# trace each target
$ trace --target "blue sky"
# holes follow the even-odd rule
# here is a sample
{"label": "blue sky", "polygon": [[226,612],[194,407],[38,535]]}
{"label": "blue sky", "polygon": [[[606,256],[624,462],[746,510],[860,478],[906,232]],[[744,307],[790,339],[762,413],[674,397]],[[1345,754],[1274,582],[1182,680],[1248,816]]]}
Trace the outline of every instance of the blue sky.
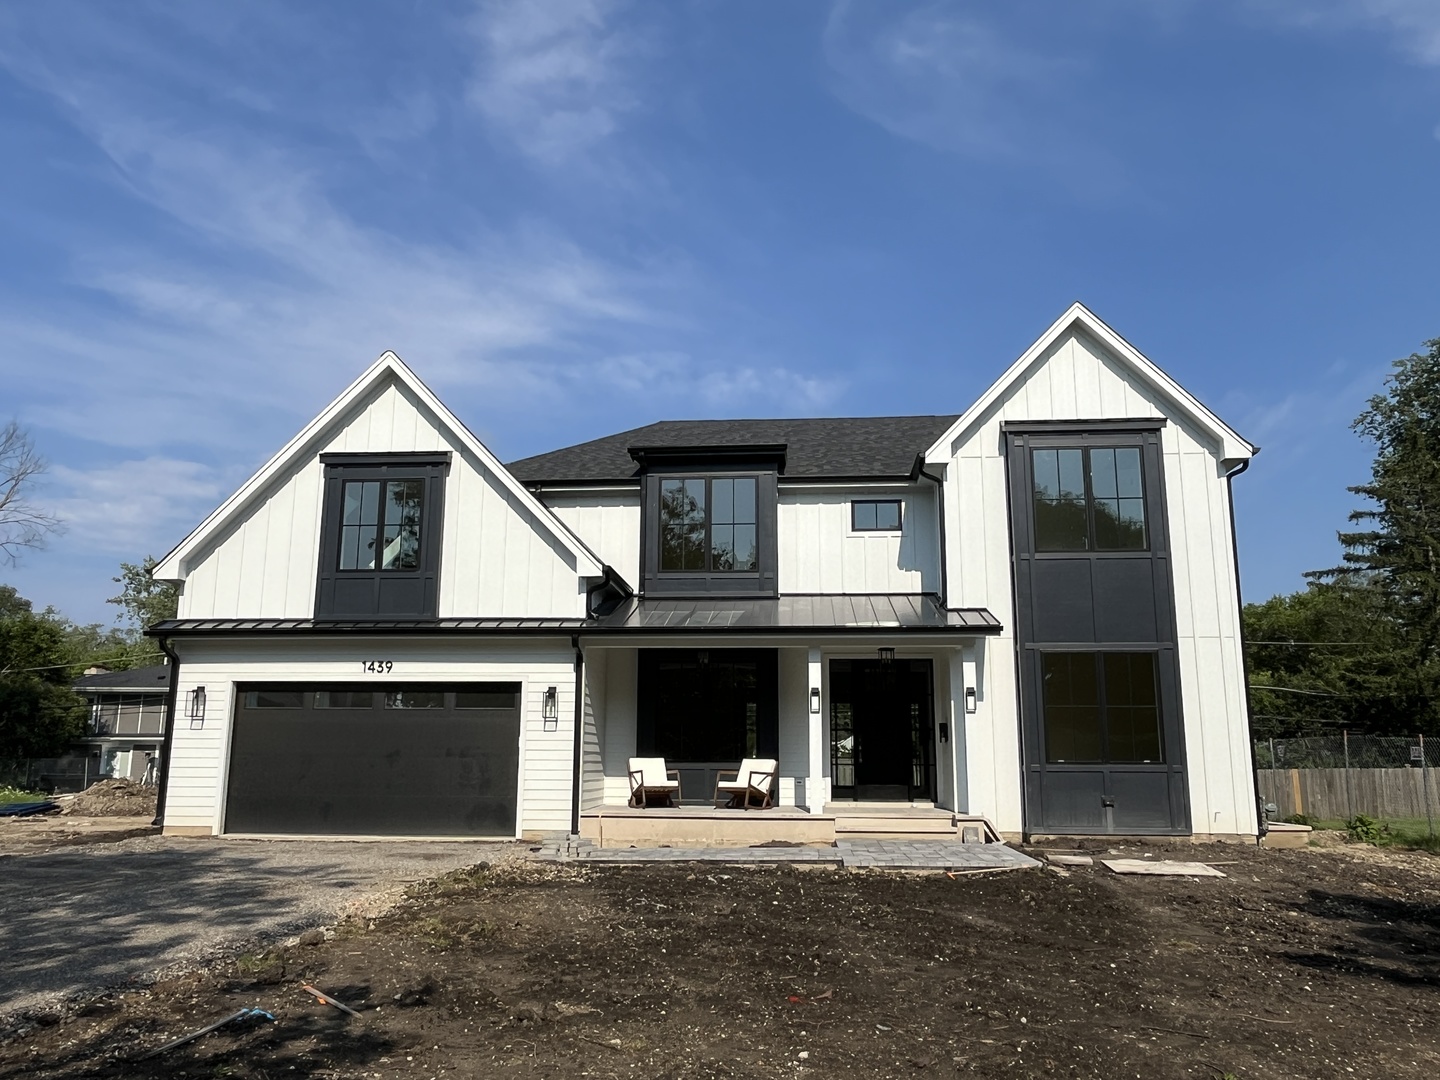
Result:
{"label": "blue sky", "polygon": [[1105,0],[998,4],[739,0],[162,4],[45,2],[0,10],[0,278],[0,418],[19,417],[52,465],[38,496],[68,520],[68,531],[0,578],[77,619],[107,621],[117,563],[164,552],[383,350],[393,348],[506,460],[666,417],[961,412],[1073,299],[1083,301],[1265,451],[1236,487],[1245,591],[1251,599],[1299,587],[1303,570],[1327,565],[1371,453],[1347,428],[1394,360],[1440,334],[1440,280],[1434,272],[1440,189],[1440,4],[1432,0]]}

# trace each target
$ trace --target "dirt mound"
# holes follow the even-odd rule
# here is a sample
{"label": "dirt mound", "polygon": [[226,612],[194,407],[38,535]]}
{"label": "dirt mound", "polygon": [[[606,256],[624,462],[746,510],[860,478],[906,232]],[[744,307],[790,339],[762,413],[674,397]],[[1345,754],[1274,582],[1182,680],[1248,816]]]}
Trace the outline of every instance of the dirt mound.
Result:
{"label": "dirt mound", "polygon": [[97,782],[81,793],[75,796],[61,812],[65,815],[92,817],[127,816],[153,816],[156,812],[156,788],[143,786],[127,779],[105,779]]}

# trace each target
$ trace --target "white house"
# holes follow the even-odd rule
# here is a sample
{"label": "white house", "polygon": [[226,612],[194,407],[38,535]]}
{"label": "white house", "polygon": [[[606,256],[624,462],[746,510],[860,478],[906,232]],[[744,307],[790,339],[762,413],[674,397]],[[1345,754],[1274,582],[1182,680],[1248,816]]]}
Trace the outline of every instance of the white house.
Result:
{"label": "white house", "polygon": [[[155,628],[175,671],[161,810],[166,832],[209,835],[535,836],[570,832],[622,841],[662,822],[723,842],[832,837],[862,818],[891,832],[984,818],[1000,833],[1254,836],[1258,823],[1245,697],[1229,480],[1257,450],[1084,307],[1073,305],[965,412],[940,416],[663,422],[504,465],[391,353],[382,357],[158,564],[154,575],[182,586],[178,617]],[[750,756],[780,761],[774,810],[626,810],[632,756],[663,757],[681,778],[681,804],[710,805],[717,773]]]}

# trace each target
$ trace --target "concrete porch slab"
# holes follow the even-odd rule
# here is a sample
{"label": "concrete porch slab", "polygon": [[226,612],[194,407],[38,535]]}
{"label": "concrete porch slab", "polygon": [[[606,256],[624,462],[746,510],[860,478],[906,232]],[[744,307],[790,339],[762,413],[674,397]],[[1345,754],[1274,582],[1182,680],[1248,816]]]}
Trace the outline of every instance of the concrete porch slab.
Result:
{"label": "concrete porch slab", "polygon": [[1037,860],[1001,843],[973,844],[956,841],[916,840],[837,840],[833,846],[719,847],[599,847],[586,839],[558,838],[544,842],[536,857],[545,861],[580,861],[590,863],[627,864],[664,863],[756,864],[812,864],[871,869],[936,870],[1021,869],[1041,866]]}

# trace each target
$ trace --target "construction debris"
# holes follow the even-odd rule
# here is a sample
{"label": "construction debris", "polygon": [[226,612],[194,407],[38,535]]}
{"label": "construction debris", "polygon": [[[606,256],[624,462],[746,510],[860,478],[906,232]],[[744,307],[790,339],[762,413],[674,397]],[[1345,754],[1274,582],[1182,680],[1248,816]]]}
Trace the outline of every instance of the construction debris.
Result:
{"label": "construction debris", "polygon": [[1162,860],[1128,859],[1101,859],[1102,864],[1117,874],[1130,875],[1185,876],[1194,877],[1216,877],[1225,878],[1226,874],[1205,863]]}
{"label": "construction debris", "polygon": [[362,1018],[358,1012],[309,984],[303,984],[302,989],[313,996],[322,1004],[326,1004],[357,1018]]}
{"label": "construction debris", "polygon": [[156,812],[156,789],[127,779],[108,778],[96,782],[84,791],[76,795],[61,812],[66,815],[90,817],[134,817],[153,816]]}
{"label": "construction debris", "polygon": [[244,1008],[207,1026],[183,1036],[134,1059],[136,1062],[150,1059],[189,1043],[209,1033],[245,1018],[260,1016],[272,1021],[276,1018],[270,1013],[260,1008]]}

